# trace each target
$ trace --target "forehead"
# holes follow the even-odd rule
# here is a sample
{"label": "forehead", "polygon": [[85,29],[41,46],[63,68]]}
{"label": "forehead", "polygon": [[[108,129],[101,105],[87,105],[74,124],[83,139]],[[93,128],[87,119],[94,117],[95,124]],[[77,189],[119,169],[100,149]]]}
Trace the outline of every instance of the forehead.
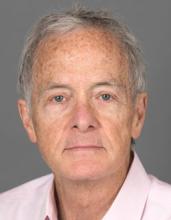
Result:
{"label": "forehead", "polygon": [[127,73],[127,65],[125,57],[119,41],[110,33],[104,30],[92,28],[78,28],[70,32],[60,35],[54,34],[42,40],[39,45],[36,51],[35,57],[35,61],[33,65],[33,75],[34,80],[44,82],[51,80],[55,75],[57,79],[60,79],[60,75],[64,76],[67,72],[69,78],[69,74],[76,79],[81,75],[86,79],[87,74],[93,72],[92,78],[98,75],[102,78],[102,73],[109,72],[110,75],[114,74],[114,77],[124,81],[128,78]]}

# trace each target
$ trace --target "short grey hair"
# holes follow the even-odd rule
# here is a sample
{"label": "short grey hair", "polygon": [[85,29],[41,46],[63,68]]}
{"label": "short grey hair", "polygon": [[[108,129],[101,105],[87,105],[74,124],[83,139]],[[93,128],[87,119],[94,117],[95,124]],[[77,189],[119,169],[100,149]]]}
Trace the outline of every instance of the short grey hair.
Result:
{"label": "short grey hair", "polygon": [[52,34],[60,35],[67,32],[71,31],[79,27],[93,27],[101,29],[110,32],[118,39],[122,46],[124,54],[127,59],[129,67],[128,73],[129,71],[130,86],[134,97],[139,93],[145,91],[146,87],[145,78],[145,67],[142,56],[142,52],[138,42],[134,35],[128,30],[127,26],[118,20],[113,18],[110,14],[102,11],[92,11],[80,8],[76,9],[73,9],[69,11],[61,13],[55,12],[41,18],[37,24],[33,28],[26,40],[21,59],[20,64],[18,82],[18,87],[21,97],[29,101],[31,97],[32,87],[33,65],[35,61],[35,52],[38,47],[39,43],[46,37]]}

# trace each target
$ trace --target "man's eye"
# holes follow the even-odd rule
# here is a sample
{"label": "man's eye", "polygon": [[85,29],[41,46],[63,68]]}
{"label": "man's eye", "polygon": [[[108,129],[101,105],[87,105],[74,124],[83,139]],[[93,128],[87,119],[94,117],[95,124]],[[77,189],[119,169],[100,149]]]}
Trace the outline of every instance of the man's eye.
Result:
{"label": "man's eye", "polygon": [[59,103],[63,101],[64,100],[64,96],[60,95],[57,96],[56,97],[55,95],[54,100]]}
{"label": "man's eye", "polygon": [[105,101],[108,101],[113,97],[109,94],[103,94],[99,97],[101,97],[101,99]]}

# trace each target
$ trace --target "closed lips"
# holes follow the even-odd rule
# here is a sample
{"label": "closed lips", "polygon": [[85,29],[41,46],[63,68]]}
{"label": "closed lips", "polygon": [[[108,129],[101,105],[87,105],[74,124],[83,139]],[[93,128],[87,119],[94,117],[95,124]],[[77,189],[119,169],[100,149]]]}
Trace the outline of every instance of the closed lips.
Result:
{"label": "closed lips", "polygon": [[98,149],[103,148],[101,146],[91,145],[75,145],[77,146],[73,146],[65,148],[65,150],[76,150],[79,149],[77,150],[81,149],[79,150],[84,149]]}

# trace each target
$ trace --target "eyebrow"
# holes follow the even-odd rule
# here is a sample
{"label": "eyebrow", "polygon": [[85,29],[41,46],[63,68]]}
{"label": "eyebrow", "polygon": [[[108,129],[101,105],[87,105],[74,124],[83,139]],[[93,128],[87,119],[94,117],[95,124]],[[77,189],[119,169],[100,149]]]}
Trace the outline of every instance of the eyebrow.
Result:
{"label": "eyebrow", "polygon": [[119,88],[123,88],[123,89],[127,87],[124,85],[125,84],[119,82],[115,80],[111,80],[109,81],[104,81],[95,83],[91,88],[93,89],[97,87],[107,86],[108,87],[112,87],[113,88],[114,87]]}
{"label": "eyebrow", "polygon": [[69,85],[60,83],[52,82],[51,82],[46,86],[48,87],[42,88],[42,89],[39,94],[39,98],[40,97],[45,93],[48,91],[58,89],[62,89],[73,90]]}
{"label": "eyebrow", "polygon": [[44,91],[56,89],[62,89],[60,88],[65,89],[72,90],[72,89],[69,85],[65,84],[58,83],[52,82],[51,84],[50,82],[48,86]]}

